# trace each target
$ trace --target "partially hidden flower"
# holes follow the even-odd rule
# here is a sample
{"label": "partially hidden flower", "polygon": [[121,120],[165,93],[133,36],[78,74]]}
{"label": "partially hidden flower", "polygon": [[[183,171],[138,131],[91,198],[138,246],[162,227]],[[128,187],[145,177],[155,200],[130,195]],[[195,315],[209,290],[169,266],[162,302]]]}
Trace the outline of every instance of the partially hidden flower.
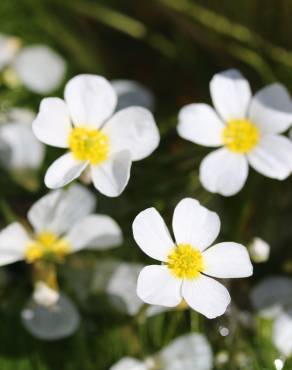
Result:
{"label": "partially hidden flower", "polygon": [[20,39],[16,37],[2,34],[0,37],[0,70],[3,70],[5,80],[12,85],[22,84],[29,90],[39,94],[47,94],[57,89],[63,81],[66,73],[66,64],[63,58],[48,46],[44,45],[36,45],[22,46],[22,43]]}
{"label": "partially hidden flower", "polygon": [[250,86],[247,80],[236,70],[227,70],[214,76],[210,83],[210,93],[216,111],[210,106],[206,104],[190,104],[182,108],[179,113],[178,133],[181,137],[194,143],[209,147],[221,147],[205,157],[200,166],[200,180],[202,184],[208,191],[226,196],[234,195],[241,190],[245,183],[249,172],[249,165],[264,176],[280,180],[284,180],[290,175],[292,167],[292,144],[290,140],[282,135],[292,124],[292,106],[289,93],[283,85],[276,83],[270,85],[260,90],[252,97]]}
{"label": "partially hidden flower", "polygon": [[133,161],[138,161],[148,156],[155,150],[159,143],[159,133],[151,112],[141,107],[129,107],[113,114],[117,103],[117,96],[111,84],[101,76],[89,75],[79,75],[70,80],[65,87],[65,100],[57,98],[46,98],[41,102],[39,114],[33,124],[33,131],[39,140],[49,145],[69,149],[69,151],[54,162],[49,168],[45,177],[45,184],[50,188],[59,188],[69,183],[80,176],[89,165],[91,178],[96,189],[107,196],[114,197],[120,195],[129,181],[131,165]]}
{"label": "partially hidden flower", "polygon": [[190,198],[186,198],[179,202],[175,209],[172,224],[175,238],[174,242],[162,218],[155,208],[149,208],[138,214],[133,223],[133,234],[136,242],[147,255],[161,262],[161,265],[151,265],[144,268],[139,275],[137,286],[137,294],[146,303],[170,307],[176,307],[184,299],[190,307],[209,318],[214,318],[223,314],[230,302],[230,296],[227,289],[220,283],[212,278],[235,278],[251,276],[253,271],[248,252],[244,246],[231,242],[224,242],[211,246],[218,235],[220,228],[220,220],[217,214],[200,205],[198,201]]}
{"label": "partially hidden flower", "polygon": [[18,222],[14,222],[2,230],[0,234],[0,264],[1,266],[24,260],[28,263],[33,263],[44,260],[58,262],[62,262],[67,255],[85,248],[89,249],[100,250],[115,247],[121,244],[122,238],[121,230],[115,221],[107,215],[93,214],[95,206],[95,197],[86,189],[81,186],[76,184],[67,190],[59,190],[53,191],[43,197],[34,204],[30,209],[28,213],[28,220],[32,226],[32,230],[28,231]]}
{"label": "partially hidden flower", "polygon": [[173,340],[165,347],[157,353],[143,360],[139,360],[129,357],[124,358],[110,368],[110,370],[152,370],[156,369],[165,370],[211,370],[213,367],[213,355],[211,347],[208,341],[204,335],[196,333],[192,333],[183,335]]}
{"label": "partially hidden flower", "polygon": [[43,161],[45,152],[45,148],[43,144],[37,140],[32,131],[31,126],[32,122],[35,118],[35,114],[31,110],[23,108],[14,108],[2,115],[0,126],[0,143],[1,147],[0,152],[1,161],[5,168],[9,170],[22,170],[31,169],[35,170],[39,168]]}

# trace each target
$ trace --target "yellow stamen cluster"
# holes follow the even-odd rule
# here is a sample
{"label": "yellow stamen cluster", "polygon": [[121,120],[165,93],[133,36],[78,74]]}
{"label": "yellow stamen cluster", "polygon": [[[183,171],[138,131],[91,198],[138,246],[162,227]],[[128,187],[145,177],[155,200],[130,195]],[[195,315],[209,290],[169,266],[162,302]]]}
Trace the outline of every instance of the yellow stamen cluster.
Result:
{"label": "yellow stamen cluster", "polygon": [[172,274],[178,278],[185,279],[192,279],[197,278],[204,269],[204,263],[202,253],[198,249],[194,248],[189,244],[178,244],[172,251],[169,255],[167,261],[167,265],[170,270]]}
{"label": "yellow stamen cluster", "polygon": [[253,123],[248,120],[244,119],[234,119],[229,121],[223,131],[223,141],[225,146],[231,151],[238,153],[243,153],[241,154],[247,153],[253,149],[258,143],[259,139],[259,131],[257,127]]}
{"label": "yellow stamen cluster", "polygon": [[55,260],[61,262],[64,258],[70,251],[70,246],[68,242],[64,239],[59,237],[55,234],[51,232],[42,232],[37,235],[35,239],[28,242],[25,254],[26,260],[28,263],[32,263],[42,259],[50,258]]}
{"label": "yellow stamen cluster", "polygon": [[85,127],[75,127],[71,132],[69,136],[69,147],[74,157],[78,160],[89,161],[92,165],[96,165],[104,161],[108,158],[109,152],[109,140],[108,136],[101,131],[93,128]]}

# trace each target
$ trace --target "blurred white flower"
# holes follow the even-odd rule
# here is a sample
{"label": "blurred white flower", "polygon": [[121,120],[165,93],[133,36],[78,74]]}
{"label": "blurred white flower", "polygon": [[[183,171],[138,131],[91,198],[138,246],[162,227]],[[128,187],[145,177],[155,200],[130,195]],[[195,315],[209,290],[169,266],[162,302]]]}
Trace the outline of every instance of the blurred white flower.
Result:
{"label": "blurred white flower", "polygon": [[147,157],[156,149],[159,143],[159,133],[151,112],[141,107],[129,107],[118,112],[113,115],[117,101],[116,93],[108,81],[101,76],[89,75],[79,75],[70,80],[65,87],[65,101],[58,98],[46,98],[41,102],[39,114],[33,124],[33,131],[39,140],[49,145],[69,149],[69,151],[54,162],[49,168],[45,177],[45,183],[50,188],[58,188],[64,186],[80,176],[89,165],[94,186],[102,193],[108,196],[113,197],[120,195],[126,186],[129,180],[132,161],[137,161]]}
{"label": "blurred white flower", "polygon": [[143,85],[138,82],[131,80],[127,80],[120,79],[116,80],[112,80],[111,83],[118,97],[118,100],[116,109],[117,111],[126,108],[130,106],[141,106],[150,110],[153,111],[154,107],[154,97],[151,91],[147,87]]}
{"label": "blurred white flower", "polygon": [[127,357],[121,360],[110,368],[110,370],[151,370],[155,369],[166,370],[211,370],[213,366],[213,354],[210,345],[205,336],[197,333],[190,333],[177,338],[172,341],[158,353],[142,361]]}
{"label": "blurred white flower", "polygon": [[280,313],[276,318],[273,327],[272,339],[275,346],[281,354],[289,358],[292,354],[292,310]]}
{"label": "blurred white flower", "polygon": [[11,66],[16,72],[24,86],[34,92],[45,95],[57,89],[64,80],[66,69],[66,65],[63,58],[49,47],[42,45],[35,45],[31,46],[28,46],[21,49],[14,59]]}
{"label": "blurred white flower", "polygon": [[22,47],[19,39],[15,37],[7,35],[0,35],[0,70],[6,67],[8,68],[8,79],[18,80],[21,83],[28,89],[39,94],[47,94],[57,89],[60,85],[63,82],[66,70],[66,64],[63,58],[53,50],[47,46],[43,45],[34,45]]}
{"label": "blurred white flower", "polygon": [[155,208],[150,208],[143,211],[136,217],[133,223],[133,232],[136,243],[149,256],[162,262],[162,265],[153,265],[145,267],[139,275],[137,286],[137,294],[146,303],[170,307],[176,307],[184,299],[189,306],[209,318],[214,318],[223,314],[230,302],[230,296],[227,289],[220,283],[210,277],[225,278],[235,278],[251,276],[253,270],[247,250],[243,245],[230,242],[219,243],[210,247],[218,235],[220,228],[220,221],[218,215],[202,206],[198,201],[190,198],[185,198],[176,205],[173,217],[173,227],[176,243],[172,239],[162,218]]}
{"label": "blurred white flower", "polygon": [[251,301],[254,307],[257,311],[260,316],[268,319],[274,318],[281,314],[286,307],[292,307],[292,279],[286,277],[276,276],[272,276],[261,281],[252,289],[251,294]]}
{"label": "blurred white flower", "polygon": [[50,307],[56,304],[60,296],[59,292],[52,288],[48,286],[45,282],[41,281],[37,281],[34,286],[33,298],[36,303],[43,306]]}
{"label": "blurred white flower", "polygon": [[28,263],[33,263],[40,260],[45,259],[53,260],[57,262],[62,262],[66,255],[80,250],[85,248],[90,249],[101,250],[115,247],[121,244],[122,240],[122,234],[120,229],[116,222],[110,217],[105,215],[92,214],[96,204],[94,196],[85,188],[79,185],[75,185],[66,190],[59,190],[50,192],[35,203],[30,209],[28,213],[28,219],[33,229],[33,233],[28,233],[20,223],[14,222],[2,230],[0,234],[0,265],[6,265],[17,261],[24,260]]}
{"label": "blurred white flower", "polygon": [[291,174],[292,164],[292,144],[290,140],[280,134],[287,130],[292,124],[292,106],[290,96],[285,87],[278,83],[267,86],[258,92],[252,97],[250,86],[247,80],[236,70],[227,70],[214,76],[210,84],[211,97],[216,111],[210,106],[206,104],[191,104],[182,108],[179,113],[178,133],[183,138],[200,145],[212,147],[223,147],[207,155],[202,162],[200,168],[200,181],[208,191],[226,196],[234,195],[241,190],[245,183],[248,175],[249,165],[264,176],[280,180],[287,178]]}
{"label": "blurred white flower", "polygon": [[257,237],[255,237],[250,244],[248,248],[251,258],[252,261],[256,263],[261,263],[265,262],[269,259],[270,251],[270,245],[262,239]]}
{"label": "blurred white flower", "polygon": [[36,115],[31,111],[27,109],[15,108],[1,116],[0,133],[0,146],[1,144],[0,157],[2,162],[5,167],[10,170],[15,170],[38,169],[43,162],[45,151],[44,145],[37,140],[33,134],[31,126],[32,122]]}

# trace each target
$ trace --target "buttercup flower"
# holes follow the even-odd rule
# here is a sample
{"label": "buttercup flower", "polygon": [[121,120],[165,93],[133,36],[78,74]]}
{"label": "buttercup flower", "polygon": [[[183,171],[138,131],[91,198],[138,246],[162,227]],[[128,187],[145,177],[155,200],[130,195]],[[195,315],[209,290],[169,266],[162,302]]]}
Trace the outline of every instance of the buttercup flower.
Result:
{"label": "buttercup flower", "polygon": [[43,161],[45,151],[44,145],[37,140],[33,134],[31,127],[32,122],[35,117],[34,113],[28,109],[18,108],[20,109],[14,108],[1,117],[0,130],[0,143],[1,147],[0,154],[3,165],[9,170],[30,169],[38,169]]}
{"label": "buttercup flower", "polygon": [[226,288],[211,277],[224,278],[232,278],[247,277],[252,275],[252,267],[247,250],[244,246],[231,242],[227,242],[216,244],[210,247],[218,235],[220,228],[220,220],[216,213],[210,211],[204,207],[196,200],[190,198],[186,198],[179,202],[175,209],[172,224],[176,242],[173,241],[162,218],[154,208],[149,208],[138,214],[133,223],[133,234],[136,242],[147,255],[162,262],[162,265],[153,265],[145,267],[139,275],[137,286],[137,294],[146,303],[170,307],[178,306],[183,298],[189,306],[209,318],[214,318],[223,314],[230,302],[230,296]]}
{"label": "buttercup flower", "polygon": [[2,230],[0,234],[0,265],[3,266],[17,261],[24,260],[28,263],[33,263],[42,260],[50,260],[61,262],[69,254],[85,248],[96,249],[105,249],[118,246],[122,240],[122,236],[120,228],[114,220],[108,216],[104,215],[91,214],[95,207],[95,199],[92,194],[80,185],[74,185],[66,191],[59,190],[53,191],[43,197],[32,206],[28,213],[28,219],[33,228],[33,232],[27,232],[25,228],[18,222],[14,222]]}
{"label": "buttercup flower", "polygon": [[102,193],[111,197],[120,195],[128,183],[132,161],[138,161],[150,155],[157,148],[159,141],[159,133],[152,115],[147,109],[140,107],[129,107],[118,112],[113,115],[117,101],[116,93],[108,81],[101,76],[89,75],[79,75],[70,80],[65,87],[65,101],[58,98],[46,98],[41,102],[39,114],[33,124],[33,131],[40,141],[53,146],[70,149],[69,151],[54,162],[47,171],[45,178],[46,185],[50,188],[59,188],[69,183],[80,176],[83,171],[89,166],[94,186]]}
{"label": "buttercup flower", "polygon": [[287,130],[292,122],[292,106],[290,96],[285,87],[278,83],[270,85],[260,90],[252,97],[251,90],[248,82],[237,70],[228,70],[214,76],[210,84],[211,97],[216,111],[207,104],[190,104],[182,108],[179,114],[178,132],[181,137],[200,145],[221,148],[209,154],[202,162],[200,168],[200,181],[208,191],[226,196],[234,195],[241,190],[245,183],[248,175],[248,164],[264,176],[280,180],[287,178],[291,174],[292,164],[292,144],[289,139],[279,134]]}
{"label": "buttercup flower", "polygon": [[64,59],[58,54],[50,48],[44,45],[34,45],[22,47],[21,40],[16,37],[8,35],[0,35],[0,70],[6,68],[6,71],[4,71],[5,79],[16,83],[21,82],[27,89],[40,94],[46,94],[55,90],[62,82],[64,78],[66,70],[66,65]]}

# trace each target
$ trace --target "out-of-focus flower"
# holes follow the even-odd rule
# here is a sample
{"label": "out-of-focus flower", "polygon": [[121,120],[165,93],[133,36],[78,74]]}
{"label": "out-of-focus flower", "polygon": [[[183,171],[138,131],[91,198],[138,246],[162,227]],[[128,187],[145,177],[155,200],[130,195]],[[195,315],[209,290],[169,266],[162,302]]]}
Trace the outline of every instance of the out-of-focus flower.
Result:
{"label": "out-of-focus flower", "polygon": [[47,94],[57,89],[64,79],[66,69],[66,65],[63,58],[49,47],[44,45],[34,45],[23,47],[22,48],[20,39],[12,36],[4,35],[0,35],[0,69],[7,68],[4,72],[4,77],[13,84],[21,83],[27,88],[32,91],[41,94]]}
{"label": "out-of-focus flower", "polygon": [[248,247],[249,252],[251,257],[251,260],[256,263],[261,263],[265,262],[269,259],[270,251],[270,245],[262,239],[257,237],[255,237],[252,241]]}
{"label": "out-of-focus flower", "polygon": [[257,311],[259,315],[265,318],[273,318],[281,314],[285,307],[292,307],[292,298],[291,294],[292,290],[292,279],[286,277],[276,276],[272,276],[261,281],[252,289],[251,296],[251,300],[254,307]]}
{"label": "out-of-focus flower", "polygon": [[[272,339],[274,344],[278,351],[286,357],[290,357],[292,354],[292,310],[291,310],[280,313],[276,318],[273,327]],[[291,295],[291,290],[290,293]]]}
{"label": "out-of-focus flower", "polygon": [[209,318],[214,318],[223,314],[230,302],[230,296],[227,289],[212,277],[223,278],[235,278],[251,276],[253,270],[247,250],[243,245],[230,242],[219,243],[210,247],[218,235],[220,228],[220,221],[218,215],[202,206],[198,201],[190,198],[185,198],[176,206],[173,217],[173,227],[176,243],[172,239],[163,220],[158,212],[153,207],[142,211],[135,219],[133,225],[133,232],[136,243],[149,256],[162,262],[162,265],[153,265],[145,267],[139,275],[137,286],[137,294],[146,303],[170,307],[178,306],[183,298],[189,306]]}
{"label": "out-of-focus flower", "polygon": [[111,83],[118,97],[118,100],[116,110],[118,111],[125,108],[132,106],[141,106],[150,110],[153,111],[154,107],[154,97],[151,91],[147,87],[143,85],[138,82],[131,80],[124,80],[112,80]]}
{"label": "out-of-focus flower", "polygon": [[42,260],[46,260],[58,262],[62,262],[67,255],[85,248],[100,250],[115,247],[122,243],[122,234],[120,229],[116,222],[110,217],[105,215],[91,214],[95,207],[95,198],[88,190],[79,185],[75,185],[66,190],[61,190],[53,191],[46,195],[34,204],[30,209],[28,213],[28,219],[33,229],[33,233],[28,233],[20,223],[14,222],[2,230],[0,234],[0,265],[6,265],[17,261],[24,260],[28,263],[33,263]]}
{"label": "out-of-focus flower", "polygon": [[37,281],[35,284],[34,288],[33,297],[34,300],[37,304],[47,306],[45,307],[50,307],[56,304],[58,300],[60,295],[59,292],[54,289],[53,289],[46,284],[46,283],[41,281]]}
{"label": "out-of-focus flower", "polygon": [[45,150],[44,145],[37,140],[33,134],[31,127],[32,122],[35,117],[34,113],[28,109],[14,108],[1,116],[0,133],[0,144],[1,146],[0,157],[3,164],[8,170],[24,170],[31,169],[35,170],[39,168],[44,158]]}
{"label": "out-of-focus flower", "polygon": [[258,92],[252,97],[250,86],[247,80],[236,70],[228,70],[214,76],[210,84],[210,91],[215,110],[207,104],[191,104],[182,108],[179,114],[178,132],[181,137],[197,144],[212,147],[223,147],[207,155],[200,165],[200,181],[208,191],[226,196],[234,195],[241,190],[247,180],[249,165],[264,176],[280,180],[287,178],[291,174],[292,164],[292,144],[290,140],[280,134],[287,130],[292,124],[292,106],[290,96],[285,87],[278,83],[267,86]]}
{"label": "out-of-focus flower", "polygon": [[181,336],[175,339],[159,352],[153,356],[141,361],[128,357],[121,360],[110,368],[110,370],[150,370],[154,369],[167,370],[211,370],[213,366],[213,356],[211,347],[205,336],[197,333],[192,333]]}
{"label": "out-of-focus flower", "polygon": [[115,91],[107,80],[100,76],[90,75],[79,75],[70,80],[67,84],[65,90],[65,101],[58,98],[46,98],[41,102],[39,114],[33,124],[33,131],[39,140],[49,145],[69,149],[69,151],[54,162],[47,171],[45,178],[46,185],[50,188],[58,188],[64,186],[80,176],[89,165],[94,186],[102,193],[108,196],[113,197],[120,195],[126,186],[129,180],[132,161],[138,161],[148,156],[155,150],[159,143],[159,133],[151,112],[141,107],[129,107],[118,112],[112,116],[116,106],[117,98]]}

